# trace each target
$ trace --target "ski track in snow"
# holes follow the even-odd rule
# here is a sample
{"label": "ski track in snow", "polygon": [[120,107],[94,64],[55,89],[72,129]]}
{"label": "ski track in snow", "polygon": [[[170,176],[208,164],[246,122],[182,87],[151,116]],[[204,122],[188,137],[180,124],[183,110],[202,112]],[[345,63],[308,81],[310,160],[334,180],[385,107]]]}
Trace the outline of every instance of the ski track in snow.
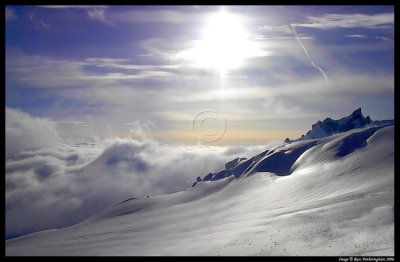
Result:
{"label": "ski track in snow", "polygon": [[[210,255],[325,256],[394,256],[394,125],[353,130],[340,134],[319,139],[298,141],[279,148],[276,152],[264,156],[240,177],[231,176],[215,181],[203,181],[188,190],[171,194],[132,199],[117,204],[73,226],[61,229],[44,231],[15,238],[6,241],[6,255]],[[282,169],[276,169],[271,161],[274,154],[277,161],[288,164]],[[285,171],[278,176],[273,170]]]}

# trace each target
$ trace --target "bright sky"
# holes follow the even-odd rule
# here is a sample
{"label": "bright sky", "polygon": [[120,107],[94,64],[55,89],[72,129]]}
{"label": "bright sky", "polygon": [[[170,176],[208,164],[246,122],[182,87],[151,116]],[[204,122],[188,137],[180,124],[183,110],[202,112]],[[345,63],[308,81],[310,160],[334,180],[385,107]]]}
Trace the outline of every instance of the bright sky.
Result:
{"label": "bright sky", "polygon": [[[270,140],[301,137],[316,121],[329,117],[336,119],[349,114],[359,107],[374,120],[394,118],[394,6],[127,6],[6,6],[6,107],[20,110],[35,117],[42,117],[54,122],[64,135],[73,137],[106,136],[133,136],[140,132],[150,135],[161,142],[195,144],[200,143],[194,120],[203,112],[214,112],[200,122],[200,127],[209,136],[224,134],[214,145],[241,144],[265,144]],[[222,120],[226,128],[211,123]]]}

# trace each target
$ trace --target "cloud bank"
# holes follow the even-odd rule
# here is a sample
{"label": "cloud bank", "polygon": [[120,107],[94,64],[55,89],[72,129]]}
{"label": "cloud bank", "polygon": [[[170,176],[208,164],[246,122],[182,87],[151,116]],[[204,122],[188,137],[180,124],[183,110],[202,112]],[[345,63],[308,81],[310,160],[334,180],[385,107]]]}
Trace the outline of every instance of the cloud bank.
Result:
{"label": "cloud bank", "polygon": [[6,238],[46,229],[64,227],[78,222],[112,205],[132,197],[140,197],[177,192],[189,188],[198,176],[203,177],[209,173],[223,169],[224,164],[236,157],[250,157],[265,150],[265,146],[233,146],[229,147],[166,145],[150,139],[136,140],[130,139],[112,138],[96,143],[88,143],[70,144],[63,140],[52,122],[46,119],[33,117],[18,110],[6,108]]}
{"label": "cloud bank", "polygon": [[25,150],[30,150],[42,148],[54,145],[54,143],[58,142],[60,138],[55,126],[53,123],[44,119],[34,118],[23,112],[22,111],[10,108],[6,108],[6,155],[11,156]]}

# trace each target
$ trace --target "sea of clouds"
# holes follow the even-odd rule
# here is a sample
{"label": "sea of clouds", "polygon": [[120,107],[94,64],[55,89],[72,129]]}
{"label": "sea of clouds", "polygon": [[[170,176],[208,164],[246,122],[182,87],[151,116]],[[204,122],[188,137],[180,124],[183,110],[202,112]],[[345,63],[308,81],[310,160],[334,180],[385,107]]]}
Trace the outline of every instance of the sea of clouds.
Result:
{"label": "sea of clouds", "polygon": [[64,227],[77,223],[106,208],[132,197],[141,197],[178,192],[190,188],[198,176],[203,177],[209,173],[223,170],[226,163],[237,157],[251,157],[267,149],[269,145],[261,146],[218,146],[163,144],[150,138],[132,139],[113,137],[93,142],[89,139],[81,143],[70,142],[54,122],[44,118],[33,117],[19,110],[6,107],[6,172],[5,176],[6,194],[6,238],[47,229]]}

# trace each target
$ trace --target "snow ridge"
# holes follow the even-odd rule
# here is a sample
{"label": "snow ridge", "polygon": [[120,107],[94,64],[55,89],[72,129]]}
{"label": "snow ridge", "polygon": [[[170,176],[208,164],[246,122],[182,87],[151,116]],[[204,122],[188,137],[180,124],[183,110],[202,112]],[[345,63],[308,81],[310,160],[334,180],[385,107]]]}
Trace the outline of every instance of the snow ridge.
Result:
{"label": "snow ridge", "polygon": [[[378,126],[388,124],[393,124],[395,120],[372,121],[369,116],[365,117],[363,115],[360,107],[351,114],[338,120],[334,120],[330,118],[327,118],[321,122],[319,121],[312,125],[312,129],[308,131],[306,135],[294,141],[320,138],[330,136],[334,134],[342,133],[356,128],[363,128],[367,126]],[[286,140],[286,142],[291,142],[290,140]]]}
{"label": "snow ridge", "polygon": [[[244,158],[237,158],[225,164],[225,169],[215,173],[210,173],[202,179],[199,176],[192,186],[193,187],[203,181],[216,181],[227,177],[234,176],[238,178],[245,174],[249,175],[256,172],[271,172],[281,176],[288,175],[292,172],[291,168],[293,164],[300,155],[310,148],[316,145],[317,141],[307,141],[326,137],[350,131],[354,129],[370,127],[378,127],[394,124],[394,120],[384,120],[372,121],[369,116],[364,117],[359,107],[351,114],[338,120],[327,118],[323,121],[319,121],[312,125],[312,129],[300,138],[296,140],[291,140],[287,138],[284,142],[287,144],[300,141],[306,141],[293,150],[284,149],[284,145],[273,150],[264,152],[250,159]],[[347,140],[351,142],[344,142],[337,156],[344,156],[352,152],[358,148],[362,148],[366,145],[366,141],[376,130],[376,128],[372,128],[365,132],[352,134]]]}

